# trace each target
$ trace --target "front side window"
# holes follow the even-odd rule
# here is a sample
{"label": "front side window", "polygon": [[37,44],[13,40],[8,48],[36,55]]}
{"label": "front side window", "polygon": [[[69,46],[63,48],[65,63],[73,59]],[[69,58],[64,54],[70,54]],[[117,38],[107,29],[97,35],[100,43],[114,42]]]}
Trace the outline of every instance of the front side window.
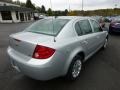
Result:
{"label": "front side window", "polygon": [[83,32],[83,34],[87,34],[92,33],[92,29],[88,20],[81,20],[79,23],[80,27]]}
{"label": "front side window", "polygon": [[45,34],[55,36],[59,33],[64,26],[66,24],[68,24],[66,23],[70,20],[66,19],[45,19],[41,20],[35,23],[29,27],[28,26],[27,30],[24,31],[26,31],[36,33]]}
{"label": "front side window", "polygon": [[101,30],[100,26],[96,21],[92,20],[91,19],[91,23],[93,27],[95,33],[96,32],[100,32]]}

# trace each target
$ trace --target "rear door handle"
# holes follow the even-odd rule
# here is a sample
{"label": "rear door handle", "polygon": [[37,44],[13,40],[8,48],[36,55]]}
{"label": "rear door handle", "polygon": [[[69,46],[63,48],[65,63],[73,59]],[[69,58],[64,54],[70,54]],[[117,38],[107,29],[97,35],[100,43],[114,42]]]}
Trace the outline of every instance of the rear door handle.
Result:
{"label": "rear door handle", "polygon": [[86,40],[82,42],[84,44],[88,44],[88,42]]}

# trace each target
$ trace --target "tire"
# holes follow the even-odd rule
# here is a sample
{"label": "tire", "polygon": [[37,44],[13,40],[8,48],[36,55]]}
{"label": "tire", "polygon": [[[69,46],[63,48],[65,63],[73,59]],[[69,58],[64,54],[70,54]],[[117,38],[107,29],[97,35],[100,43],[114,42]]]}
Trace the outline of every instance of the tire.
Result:
{"label": "tire", "polygon": [[105,42],[102,48],[105,49],[107,48],[108,43],[108,39],[106,38]]}
{"label": "tire", "polygon": [[114,33],[110,30],[109,29],[109,34],[112,35]]}
{"label": "tire", "polygon": [[113,34],[112,28],[110,26],[109,29],[108,33],[111,35]]}
{"label": "tire", "polygon": [[79,78],[82,67],[82,63],[81,59],[83,59],[79,56],[76,56],[72,61],[72,62],[69,68],[68,72],[66,76],[67,80],[68,80],[72,81],[77,79],[78,78]]}

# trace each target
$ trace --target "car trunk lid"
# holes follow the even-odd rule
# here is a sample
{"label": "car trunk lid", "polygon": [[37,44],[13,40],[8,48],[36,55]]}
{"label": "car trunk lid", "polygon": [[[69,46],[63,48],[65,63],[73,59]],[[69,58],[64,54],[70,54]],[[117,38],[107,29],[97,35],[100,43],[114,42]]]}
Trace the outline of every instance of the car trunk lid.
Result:
{"label": "car trunk lid", "polygon": [[25,55],[32,57],[34,50],[36,46],[36,45],[40,44],[44,42],[53,41],[53,36],[51,36],[40,34],[28,32],[23,32],[15,34],[14,34],[10,36],[10,47],[11,47],[15,50]]}

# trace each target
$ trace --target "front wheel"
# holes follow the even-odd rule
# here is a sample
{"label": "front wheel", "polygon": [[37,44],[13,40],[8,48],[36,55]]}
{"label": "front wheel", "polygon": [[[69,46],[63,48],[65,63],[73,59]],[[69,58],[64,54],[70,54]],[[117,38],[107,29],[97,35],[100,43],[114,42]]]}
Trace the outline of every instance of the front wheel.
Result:
{"label": "front wheel", "polygon": [[73,60],[69,68],[67,75],[67,79],[70,80],[75,80],[79,77],[82,67],[81,57],[80,56],[76,56]]}
{"label": "front wheel", "polygon": [[106,49],[108,44],[108,40],[107,37],[103,46],[103,49]]}

